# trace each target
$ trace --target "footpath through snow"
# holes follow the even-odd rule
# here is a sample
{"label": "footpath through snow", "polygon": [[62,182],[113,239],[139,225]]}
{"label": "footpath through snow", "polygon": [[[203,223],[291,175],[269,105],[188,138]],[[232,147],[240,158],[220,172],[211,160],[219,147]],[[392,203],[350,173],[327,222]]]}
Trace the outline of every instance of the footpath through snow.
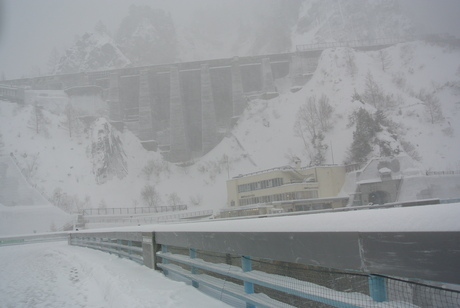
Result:
{"label": "footpath through snow", "polygon": [[5,308],[38,307],[54,308],[79,307],[105,308],[146,307],[150,308],[157,307],[230,307],[224,303],[210,297],[183,283],[174,281],[165,277],[161,273],[127,260],[106,253],[80,247],[68,246],[66,242],[55,242],[14,246],[0,247],[0,272],[2,277],[0,281],[0,306]]}

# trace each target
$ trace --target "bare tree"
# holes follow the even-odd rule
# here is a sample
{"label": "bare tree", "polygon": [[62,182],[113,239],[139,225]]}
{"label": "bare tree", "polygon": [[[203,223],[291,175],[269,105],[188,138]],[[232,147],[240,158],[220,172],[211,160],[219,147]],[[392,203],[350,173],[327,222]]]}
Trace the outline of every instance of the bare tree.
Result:
{"label": "bare tree", "polygon": [[444,118],[441,105],[439,101],[434,95],[433,93],[427,93],[425,90],[421,90],[417,96],[418,99],[421,100],[425,108],[425,111],[432,124],[442,121]]}
{"label": "bare tree", "polygon": [[345,54],[345,60],[347,71],[353,78],[357,72],[357,67],[355,61],[355,57],[354,53],[352,49],[346,49]]}
{"label": "bare tree", "polygon": [[43,110],[43,106],[38,105],[36,101],[33,106],[33,109],[31,117],[28,123],[32,126],[30,128],[34,129],[37,134],[42,134],[47,137],[48,135],[47,124],[49,124],[49,121],[44,114]]}
{"label": "bare tree", "polygon": [[160,196],[154,186],[150,185],[145,185],[141,192],[141,196],[143,201],[147,204],[147,206],[156,208],[161,205],[162,201]]}
{"label": "bare tree", "polygon": [[65,108],[66,119],[64,124],[67,128],[69,132],[69,137],[72,138],[72,135],[77,133],[80,127],[80,123],[78,119],[77,112],[73,107],[71,103],[68,103]]}
{"label": "bare tree", "polygon": [[182,201],[176,192],[174,192],[168,195],[168,204],[171,206],[175,206],[179,205],[183,203]]}
{"label": "bare tree", "polygon": [[329,102],[329,98],[325,95],[323,94],[318,101],[318,109],[317,107],[319,121],[321,125],[321,129],[324,131],[328,131],[331,127],[330,119],[332,115],[333,111],[333,109]]}
{"label": "bare tree", "polygon": [[382,70],[385,71],[388,69],[391,64],[391,58],[387,50],[379,50],[378,55],[378,59],[380,60],[381,64]]}
{"label": "bare tree", "polygon": [[203,196],[200,194],[198,194],[194,196],[190,196],[190,203],[195,206],[200,206],[203,200]]}
{"label": "bare tree", "polygon": [[365,102],[370,104],[375,107],[375,108],[380,109],[383,107],[385,100],[384,94],[374,79],[373,75],[372,75],[369,70],[366,76],[365,90],[363,96],[362,96]]}
{"label": "bare tree", "polygon": [[324,133],[331,128],[330,122],[329,122],[333,111],[332,107],[329,103],[327,96],[323,95],[317,103],[316,101],[316,97],[309,97],[308,102],[300,107],[297,115],[297,119],[294,125],[294,130],[296,135],[302,138],[306,150],[309,158],[312,165],[320,165],[324,163],[325,159],[325,154],[328,146],[323,144],[324,138]]}
{"label": "bare tree", "polygon": [[25,163],[24,171],[24,175],[28,178],[32,178],[35,174],[38,168],[39,162],[39,153],[35,153],[35,154],[25,156],[25,154],[24,153],[24,158],[26,158]]}

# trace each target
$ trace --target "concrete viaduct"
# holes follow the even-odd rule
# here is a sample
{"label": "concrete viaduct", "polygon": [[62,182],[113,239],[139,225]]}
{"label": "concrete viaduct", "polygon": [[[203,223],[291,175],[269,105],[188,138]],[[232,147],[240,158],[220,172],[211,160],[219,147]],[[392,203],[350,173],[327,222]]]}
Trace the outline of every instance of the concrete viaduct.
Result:
{"label": "concrete viaduct", "polygon": [[399,39],[380,39],[375,40],[340,42],[297,46],[296,52],[248,57],[240,57],[138,67],[132,67],[101,71],[38,77],[5,81],[1,83],[18,87],[26,86],[35,89],[66,89],[73,88],[72,93],[83,95],[88,86],[101,87],[104,98],[108,103],[110,121],[119,128],[127,127],[138,136],[145,148],[152,150],[160,149],[170,162],[184,162],[194,157],[203,155],[214,147],[242,113],[248,101],[255,98],[269,99],[278,96],[275,79],[290,77],[293,85],[303,85],[314,72],[322,51],[327,48],[348,47],[363,49],[378,49],[403,41]]}

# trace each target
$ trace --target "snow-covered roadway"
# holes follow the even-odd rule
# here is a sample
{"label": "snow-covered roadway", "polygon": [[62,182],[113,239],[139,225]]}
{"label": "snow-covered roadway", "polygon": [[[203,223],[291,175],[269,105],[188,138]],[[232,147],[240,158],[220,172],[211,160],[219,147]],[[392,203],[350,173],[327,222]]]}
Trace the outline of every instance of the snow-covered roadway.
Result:
{"label": "snow-covered roadway", "polygon": [[54,242],[13,246],[0,247],[0,306],[5,308],[36,307],[56,308],[73,307],[109,308],[142,307],[229,307],[229,306],[200,292],[184,283],[174,281],[164,277],[161,273],[127,260],[102,252],[80,247],[70,246],[65,242]]}

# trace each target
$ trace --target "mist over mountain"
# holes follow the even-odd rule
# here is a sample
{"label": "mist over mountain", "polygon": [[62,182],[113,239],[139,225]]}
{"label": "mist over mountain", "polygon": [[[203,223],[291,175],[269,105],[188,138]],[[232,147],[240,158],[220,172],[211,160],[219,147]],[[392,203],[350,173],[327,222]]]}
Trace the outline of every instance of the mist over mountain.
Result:
{"label": "mist over mountain", "polygon": [[398,2],[393,0],[378,1],[354,0],[346,1],[324,0],[304,1],[300,0],[288,1],[271,0],[255,2],[244,5],[226,5],[211,7],[197,7],[190,13],[189,22],[185,24],[163,9],[153,9],[148,6],[132,5],[111,38],[106,32],[86,33],[62,57],[56,73],[63,73],[114,68],[126,66],[139,66],[218,58],[230,58],[236,56],[247,56],[295,51],[297,45],[330,42],[406,37],[416,34],[411,21],[404,13]]}
{"label": "mist over mountain", "polygon": [[175,28],[172,20],[171,15],[160,9],[153,9],[148,6],[140,6],[132,5],[129,10],[129,14],[122,21],[116,35],[116,42],[125,55],[131,60],[133,66],[167,63],[171,63],[177,61],[176,57],[177,53],[177,40]]}
{"label": "mist over mountain", "polygon": [[125,67],[131,62],[121,51],[107,32],[106,28],[102,24],[98,24],[93,33],[86,33],[76,40],[75,44],[70,48],[65,51],[64,55],[60,56],[53,70],[54,74],[61,74],[82,72]]}

